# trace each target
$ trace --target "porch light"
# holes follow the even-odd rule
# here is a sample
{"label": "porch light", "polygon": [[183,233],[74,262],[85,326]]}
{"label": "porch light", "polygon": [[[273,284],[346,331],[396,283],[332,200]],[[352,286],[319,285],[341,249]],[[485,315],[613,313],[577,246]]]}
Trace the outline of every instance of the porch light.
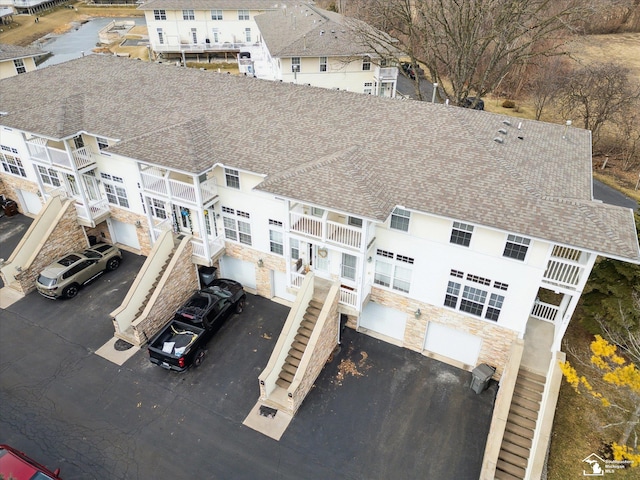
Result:
{"label": "porch light", "polygon": [[372,262],[372,258],[370,255],[367,259],[367,262],[370,263]]}
{"label": "porch light", "polygon": [[257,266],[261,268],[264,266],[264,263],[262,258],[260,258],[257,263]]}
{"label": "porch light", "polygon": [[421,318],[419,317],[423,314],[422,313],[420,309],[419,307],[415,312],[414,314],[415,318]]}

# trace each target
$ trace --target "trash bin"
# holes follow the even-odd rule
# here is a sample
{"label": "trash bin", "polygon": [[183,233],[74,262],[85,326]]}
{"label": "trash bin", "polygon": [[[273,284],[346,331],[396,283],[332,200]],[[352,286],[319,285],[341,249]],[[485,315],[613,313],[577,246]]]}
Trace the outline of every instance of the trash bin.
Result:
{"label": "trash bin", "polygon": [[17,208],[17,204],[15,201],[11,200],[6,200],[3,206],[3,210],[5,215],[9,217],[12,216],[16,215],[18,212]]}
{"label": "trash bin", "polygon": [[201,287],[203,288],[210,285],[216,277],[216,273],[217,269],[216,267],[202,266],[199,269],[199,274]]}
{"label": "trash bin", "polygon": [[481,364],[473,369],[472,374],[471,389],[477,394],[483,392],[488,386],[490,380],[495,372],[495,368],[490,366],[486,364]]}

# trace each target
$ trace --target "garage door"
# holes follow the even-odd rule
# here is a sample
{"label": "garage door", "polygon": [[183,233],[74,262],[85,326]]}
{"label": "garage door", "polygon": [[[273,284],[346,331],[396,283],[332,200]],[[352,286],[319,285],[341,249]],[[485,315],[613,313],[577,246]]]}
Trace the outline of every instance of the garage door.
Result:
{"label": "garage door", "polygon": [[403,341],[406,322],[407,314],[401,311],[388,307],[383,306],[373,302],[369,302],[364,308],[359,321],[359,326],[384,335],[393,338]]}
{"label": "garage door", "polygon": [[272,278],[274,289],[274,293],[275,297],[281,298],[288,301],[295,301],[296,295],[288,292],[287,289],[287,276],[286,272],[276,271],[272,270]]}
{"label": "garage door", "polygon": [[254,263],[237,259],[226,255],[224,255],[220,260],[220,273],[222,277],[234,279],[239,282],[244,286],[255,289],[257,284],[256,279],[256,267]]}
{"label": "garage door", "polygon": [[140,245],[137,234],[137,230],[135,225],[129,224],[113,219],[107,219],[110,223],[112,234],[114,239],[114,243],[118,243],[136,249],[140,249]]}
{"label": "garage door", "polygon": [[471,366],[475,366],[479,355],[482,341],[481,338],[443,325],[438,323],[429,322],[425,343],[425,349],[429,351],[458,361]]}
{"label": "garage door", "polygon": [[34,214],[38,214],[43,206],[37,194],[24,190],[19,190],[19,194],[21,197],[21,206],[25,209],[27,213]]}

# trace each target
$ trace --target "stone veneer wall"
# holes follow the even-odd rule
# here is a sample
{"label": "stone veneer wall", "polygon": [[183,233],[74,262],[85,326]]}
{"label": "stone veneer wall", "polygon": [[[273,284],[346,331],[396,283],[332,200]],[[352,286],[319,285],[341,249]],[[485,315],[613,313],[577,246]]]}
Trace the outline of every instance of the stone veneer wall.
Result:
{"label": "stone veneer wall", "polygon": [[294,414],[302,403],[319,375],[324,367],[329,357],[334,350],[337,344],[339,323],[340,324],[338,311],[339,291],[339,287],[334,284],[330,290],[325,301],[325,305],[329,304],[329,310],[325,321],[314,345],[308,344],[307,349],[312,346],[313,350],[303,376],[298,386],[292,395],[290,403]]}
{"label": "stone veneer wall", "polygon": [[154,294],[151,298],[151,302],[155,297],[155,301],[146,315],[136,320],[132,325],[135,337],[139,345],[143,345],[161,329],[173,316],[178,307],[184,303],[198,287],[198,279],[195,265],[191,261],[193,250],[190,236],[186,236],[178,247]]}
{"label": "stone veneer wall", "polygon": [[[6,198],[16,201],[20,213],[26,213],[24,207],[19,200],[18,190],[24,190],[40,195],[39,190],[37,185],[28,179],[11,175],[0,173],[0,193],[5,195]],[[42,198],[40,198],[41,202],[42,204]]]}
{"label": "stone veneer wall", "polygon": [[[271,275],[270,270],[285,272],[286,268],[285,259],[280,256],[257,251],[253,249],[231,242],[225,242],[225,253],[230,256],[241,260],[251,262],[255,265],[256,273],[256,293],[261,296],[271,299],[273,289],[271,283]],[[264,266],[258,267],[258,261],[262,260]]]}
{"label": "stone veneer wall", "polygon": [[[482,343],[477,364],[486,363],[496,368],[494,378],[499,379],[508,360],[512,344],[517,339],[518,335],[516,331],[486,321],[461,314],[461,313],[414,300],[379,288],[373,288],[371,294],[371,300],[375,302],[407,313],[407,317],[403,344],[405,348],[419,352],[423,352],[428,322],[432,321],[481,338]],[[414,312],[419,308],[423,314],[418,318],[415,317]]]}
{"label": "stone veneer wall", "polygon": [[[134,212],[110,205],[111,217],[113,219],[128,224],[135,225],[138,220],[140,223],[140,227],[136,227],[137,236],[140,246],[140,255],[148,256],[152,248],[151,239],[147,218],[145,215],[139,214]],[[105,221],[104,226],[101,230],[105,230],[105,235],[110,235]]]}
{"label": "stone veneer wall", "polygon": [[88,244],[82,226],[78,225],[76,209],[73,201],[66,201],[62,204],[64,213],[60,216],[57,224],[48,237],[41,240],[41,248],[32,262],[21,272],[16,275],[17,283],[12,283],[12,287],[19,289],[24,295],[35,289],[35,280],[43,269],[58,258],[71,251],[84,250]]}

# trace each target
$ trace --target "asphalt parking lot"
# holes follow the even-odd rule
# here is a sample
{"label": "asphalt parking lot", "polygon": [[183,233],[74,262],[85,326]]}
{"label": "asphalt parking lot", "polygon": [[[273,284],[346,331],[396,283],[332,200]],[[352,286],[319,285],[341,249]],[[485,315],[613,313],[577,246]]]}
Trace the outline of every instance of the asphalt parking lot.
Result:
{"label": "asphalt parking lot", "polygon": [[101,277],[70,301],[51,301],[33,292],[0,313],[0,443],[10,443],[50,467],[60,467],[64,480],[83,479],[215,478],[226,479],[478,479],[497,386],[477,395],[470,390],[470,374],[415,353],[345,329],[340,350],[327,365],[279,443],[241,424],[259,397],[258,376],[266,364],[289,309],[261,297],[249,295],[246,311],[230,320],[210,343],[207,357],[201,367],[182,374],[166,371],[150,363],[143,349],[120,367],[93,353],[114,335],[108,313],[120,303],[144,258],[127,253],[121,269]]}

